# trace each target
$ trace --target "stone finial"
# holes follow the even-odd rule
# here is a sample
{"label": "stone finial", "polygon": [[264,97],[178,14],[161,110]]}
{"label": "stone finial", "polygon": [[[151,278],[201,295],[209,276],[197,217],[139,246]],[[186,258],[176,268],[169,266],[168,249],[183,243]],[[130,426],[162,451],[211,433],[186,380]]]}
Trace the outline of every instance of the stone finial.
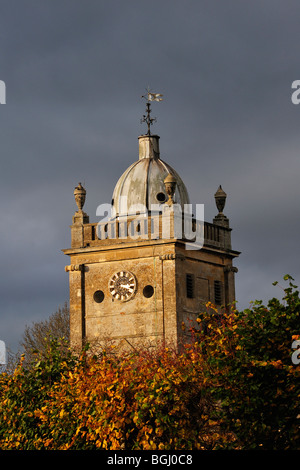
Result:
{"label": "stone finial", "polygon": [[174,204],[174,202],[173,198],[175,193],[176,187],[176,180],[174,176],[169,173],[165,179],[164,178],[164,183],[166,191],[169,197],[168,201],[166,201],[166,205],[167,204],[170,206]]}
{"label": "stone finial", "polygon": [[84,223],[89,223],[89,218],[88,216],[82,209],[84,205],[86,196],[86,191],[84,187],[83,187],[81,183],[79,183],[77,187],[75,187],[74,193],[75,201],[77,205],[78,209],[73,217],[73,224]]}
{"label": "stone finial", "polygon": [[222,186],[220,185],[214,196],[215,198],[216,205],[220,215],[221,214],[222,214],[225,206],[226,200],[227,195],[222,188]]}
{"label": "stone finial", "polygon": [[75,201],[80,212],[81,212],[85,202],[86,195],[86,191],[84,187],[82,186],[80,182],[79,183],[77,187],[75,187],[74,193]]}
{"label": "stone finial", "polygon": [[215,198],[216,205],[219,212],[217,216],[214,218],[213,222],[218,225],[224,226],[225,227],[229,227],[229,219],[223,214],[224,206],[225,208],[226,199],[227,195],[222,188],[222,186],[220,185],[214,196]]}

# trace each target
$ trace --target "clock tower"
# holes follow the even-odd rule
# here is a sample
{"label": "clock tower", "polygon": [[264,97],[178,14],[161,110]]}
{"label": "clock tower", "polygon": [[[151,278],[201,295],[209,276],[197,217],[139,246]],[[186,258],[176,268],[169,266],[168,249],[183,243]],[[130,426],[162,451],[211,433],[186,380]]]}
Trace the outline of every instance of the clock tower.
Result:
{"label": "clock tower", "polygon": [[71,347],[80,349],[86,341],[97,347],[111,341],[119,346],[129,348],[141,345],[154,347],[162,343],[178,346],[191,340],[190,327],[196,325],[197,316],[209,300],[220,308],[230,305],[235,299],[234,273],[238,271],[231,262],[240,254],[231,248],[231,230],[228,219],[223,213],[227,195],[220,186],[215,195],[218,213],[211,224],[198,219],[188,210],[191,206],[186,187],[178,173],[160,157],[159,136],[150,134],[150,105],[148,100],[147,115],[143,117],[148,126],[148,133],[138,138],[138,160],[134,161],[118,180],[113,192],[110,217],[105,221],[90,223],[88,215],[83,211],[86,193],[81,183],[75,188],[74,195],[78,209],[75,213],[71,227],[71,248],[62,251],[70,257],[70,263],[65,269],[69,274],[70,298],[70,325]]}

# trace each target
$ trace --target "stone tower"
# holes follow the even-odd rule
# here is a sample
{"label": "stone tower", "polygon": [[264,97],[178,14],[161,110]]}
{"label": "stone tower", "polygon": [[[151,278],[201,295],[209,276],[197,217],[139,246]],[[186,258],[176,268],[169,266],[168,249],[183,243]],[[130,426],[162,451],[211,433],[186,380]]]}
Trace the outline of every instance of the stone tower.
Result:
{"label": "stone tower", "polygon": [[[174,169],[160,158],[159,137],[149,133],[139,137],[139,158],[123,174],[118,181],[113,192],[111,216],[108,220],[90,224],[88,215],[82,211],[86,193],[80,182],[75,189],[74,194],[78,209],[73,218],[71,229],[71,248],[62,251],[70,257],[70,263],[65,269],[69,273],[71,346],[80,348],[85,341],[102,343],[111,340],[122,346],[131,347],[140,344],[156,346],[162,341],[177,346],[190,340],[189,327],[194,325],[198,314],[208,300],[219,306],[227,306],[235,300],[235,289],[234,274],[237,270],[231,263],[240,253],[231,249],[231,230],[228,219],[223,213],[226,195],[220,186],[215,195],[218,214],[211,223],[198,220],[188,210],[189,198],[186,186]],[[187,237],[186,226],[192,228]]]}

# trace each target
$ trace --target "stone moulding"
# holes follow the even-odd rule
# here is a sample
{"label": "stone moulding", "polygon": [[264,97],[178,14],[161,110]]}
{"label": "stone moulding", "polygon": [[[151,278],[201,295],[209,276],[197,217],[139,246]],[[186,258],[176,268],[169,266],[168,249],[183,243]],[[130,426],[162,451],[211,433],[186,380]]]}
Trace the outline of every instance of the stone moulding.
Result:
{"label": "stone moulding", "polygon": [[185,258],[185,256],[181,254],[177,254],[171,253],[172,254],[167,254],[159,255],[159,259],[162,260],[170,260],[179,259],[184,260]]}
{"label": "stone moulding", "polygon": [[238,268],[233,266],[224,266],[224,272],[231,272],[236,273],[238,272]]}
{"label": "stone moulding", "polygon": [[159,255],[159,259],[162,260],[173,260],[177,257],[176,256],[175,254],[162,254],[164,255]]}
{"label": "stone moulding", "polygon": [[75,271],[83,271],[84,269],[84,264],[80,264],[74,265],[76,264],[70,264],[72,265],[65,266],[65,270],[66,272]]}

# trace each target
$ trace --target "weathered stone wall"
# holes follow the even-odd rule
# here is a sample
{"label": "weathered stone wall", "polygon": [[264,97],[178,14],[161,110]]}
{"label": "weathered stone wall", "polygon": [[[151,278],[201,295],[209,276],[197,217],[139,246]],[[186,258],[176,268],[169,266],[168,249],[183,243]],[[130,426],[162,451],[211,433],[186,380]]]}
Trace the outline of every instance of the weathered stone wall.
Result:
{"label": "weathered stone wall", "polygon": [[[123,239],[115,238],[98,239],[95,235],[95,224],[82,223],[75,219],[72,228],[72,248],[64,251],[70,258],[71,264],[66,267],[70,277],[70,311],[71,345],[80,347],[84,341],[105,343],[110,340],[124,343],[127,347],[142,343],[154,346],[163,340],[176,346],[182,341],[191,340],[190,327],[197,325],[196,319],[208,300],[215,302],[215,281],[219,281],[221,288],[219,294],[220,304],[227,305],[235,300],[233,258],[239,254],[231,250],[230,237],[230,229],[207,224],[206,229],[206,240],[203,248],[196,250],[186,250],[184,242],[175,238],[165,239],[160,234],[158,239],[132,238]],[[109,282],[114,273],[126,270],[135,276],[137,286],[135,294],[130,300],[123,302],[114,298],[109,290]],[[192,299],[187,296],[187,274],[192,279],[193,289]],[[145,296],[143,291],[146,286],[153,286],[153,295],[149,297]],[[227,240],[223,239],[220,234],[226,234]],[[97,299],[97,290],[101,297]]]}

